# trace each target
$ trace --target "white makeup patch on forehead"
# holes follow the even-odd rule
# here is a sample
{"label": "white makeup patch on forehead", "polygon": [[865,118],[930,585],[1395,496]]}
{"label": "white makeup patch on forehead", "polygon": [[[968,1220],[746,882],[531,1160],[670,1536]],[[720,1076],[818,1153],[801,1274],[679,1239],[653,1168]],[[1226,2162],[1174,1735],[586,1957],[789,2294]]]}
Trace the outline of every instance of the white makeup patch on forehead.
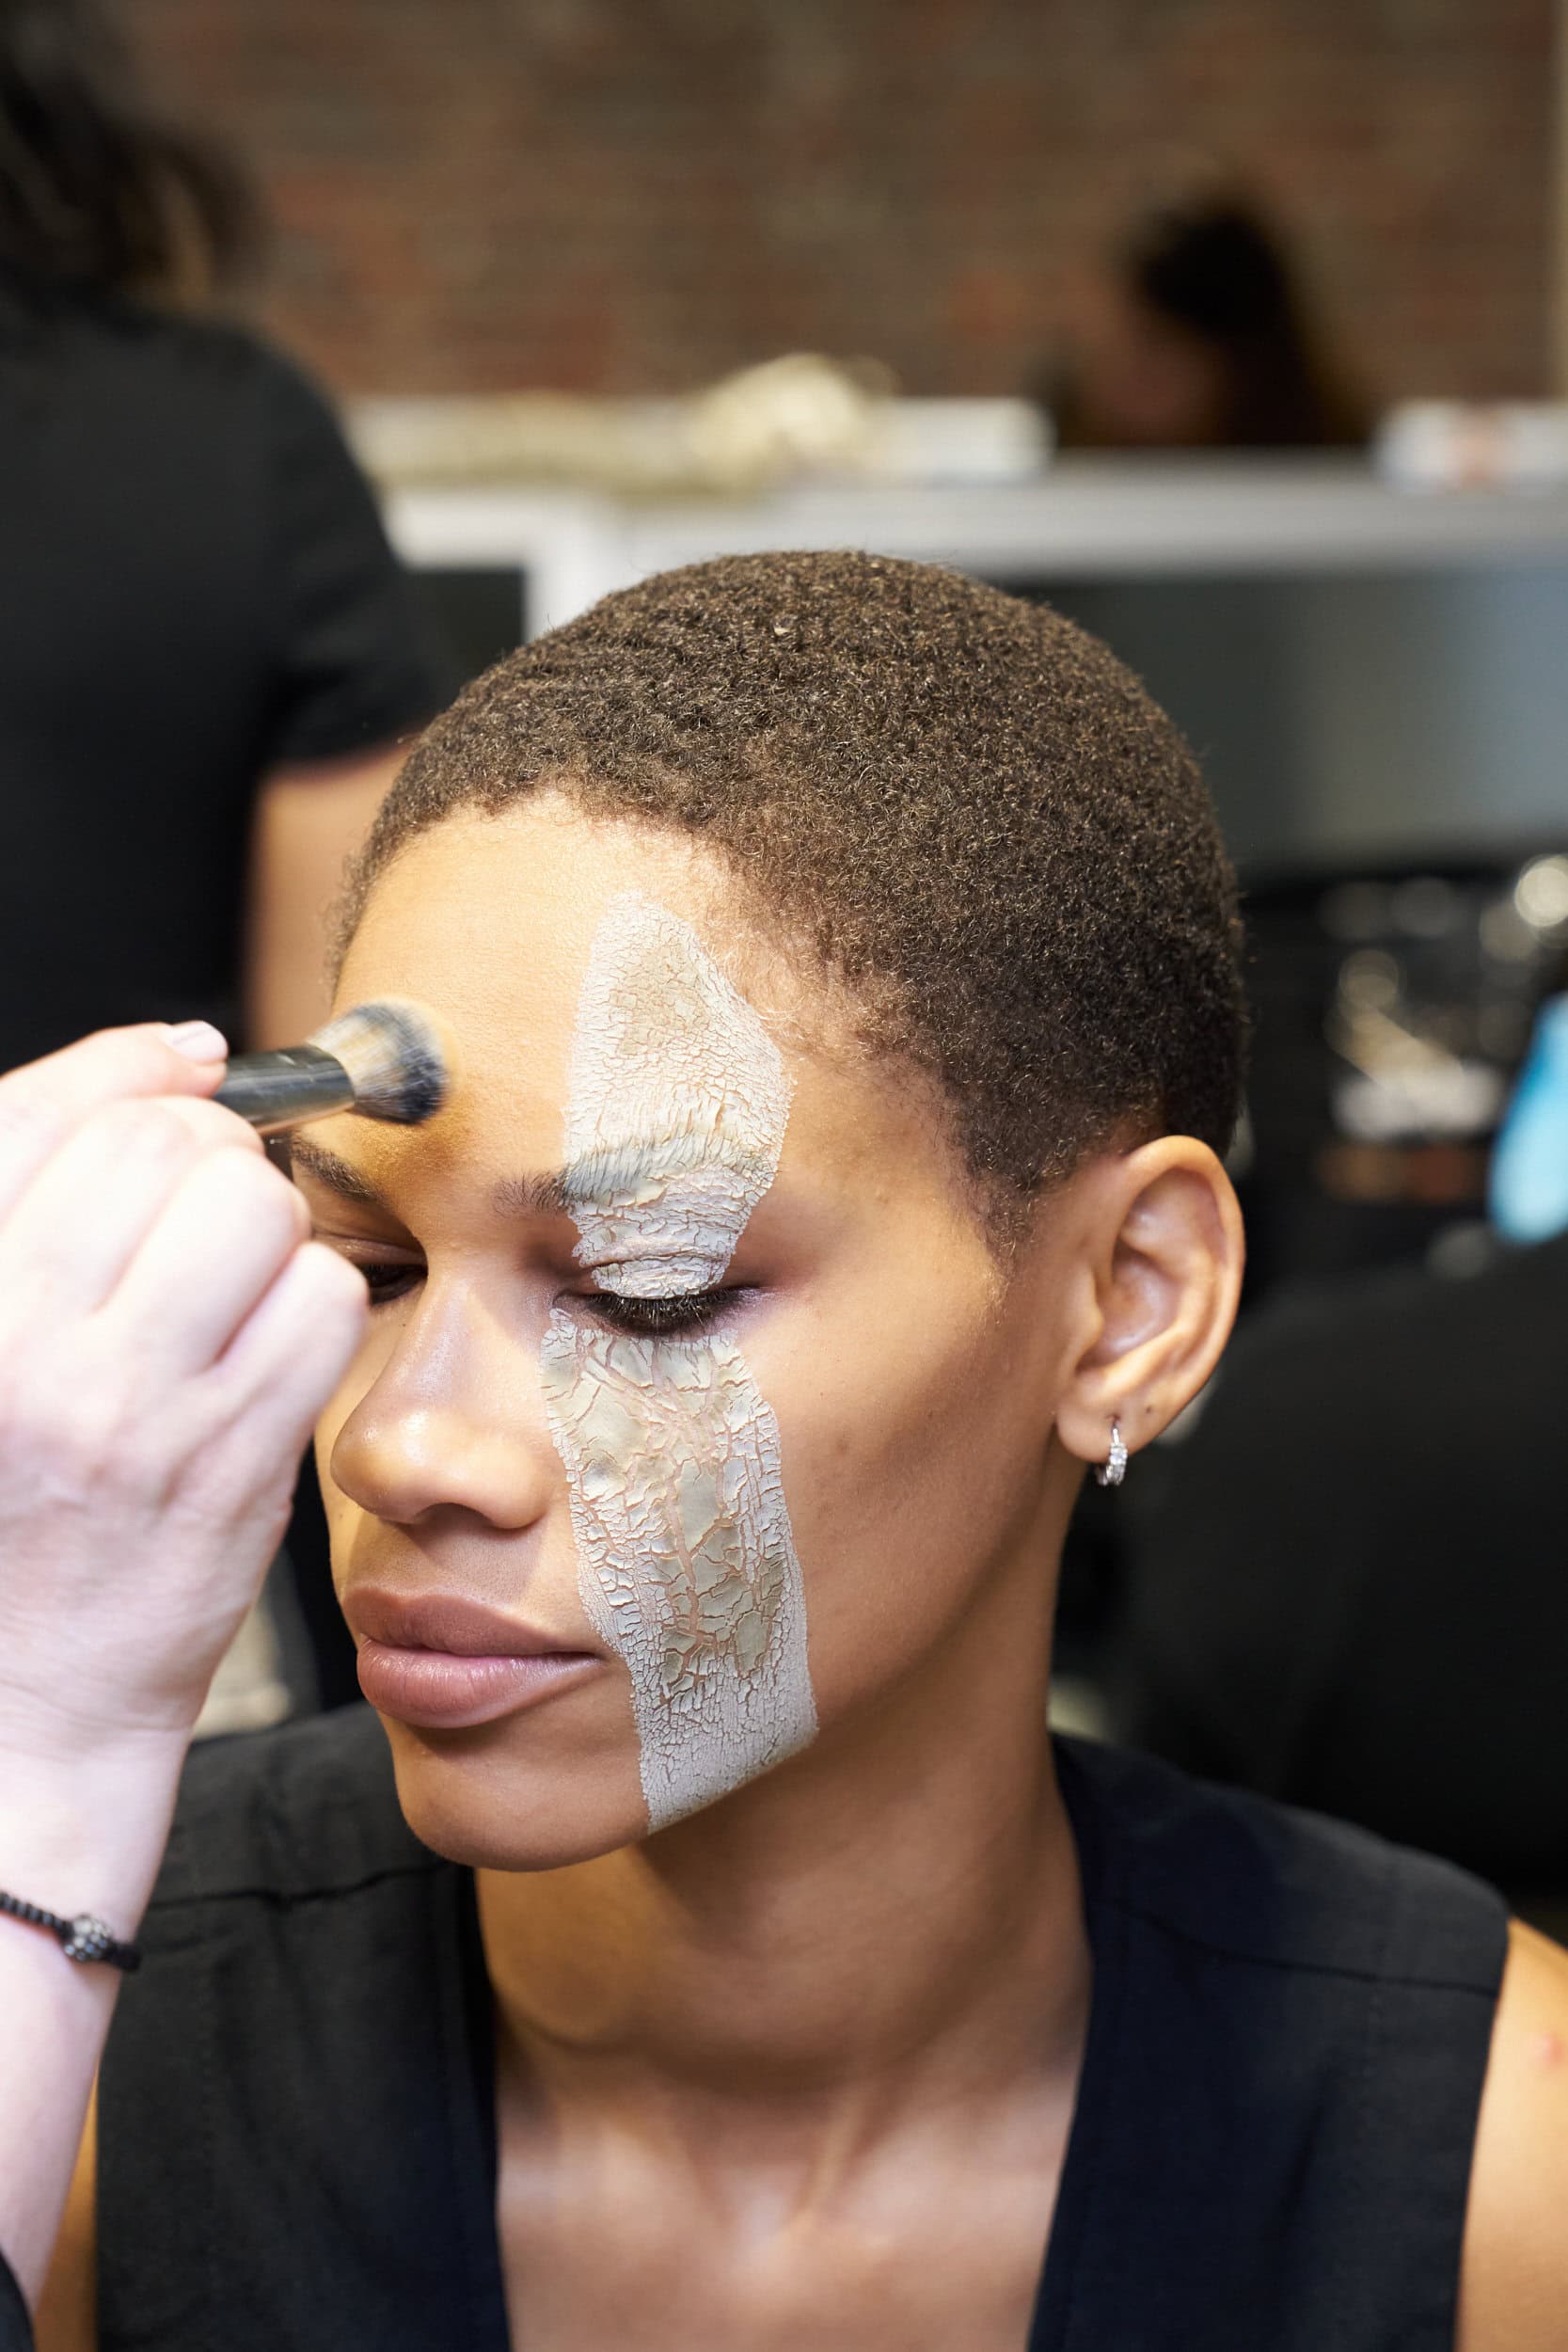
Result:
{"label": "white makeup patch on forehead", "polygon": [[[667,1339],[621,1337],[555,1310],[542,1348],[542,1381],[550,1427],[568,1477],[581,1594],[596,1630],[627,1663],[650,1828],[677,1820],[808,1744],[818,1725],[808,1669],[804,1590],[783,1489],[778,1425],[734,1339],[720,1330]],[[689,926],[652,901],[630,895],[613,901],[594,939],[581,996],[565,1123],[568,1200],[581,1235],[577,1251],[602,1289],[626,1295],[673,1296],[719,1285],[752,1212],[774,1180],[792,1091],[777,1047]]]}
{"label": "white makeup patch on forehead", "polygon": [[652,900],[629,893],[611,901],[594,940],[579,1003],[565,1124],[565,1198],[579,1232],[578,1262],[616,1273],[610,1287],[649,1297],[717,1285],[752,1214],[774,1179],[792,1095],[782,1057],[755,1011],[730,983],[689,926]]}

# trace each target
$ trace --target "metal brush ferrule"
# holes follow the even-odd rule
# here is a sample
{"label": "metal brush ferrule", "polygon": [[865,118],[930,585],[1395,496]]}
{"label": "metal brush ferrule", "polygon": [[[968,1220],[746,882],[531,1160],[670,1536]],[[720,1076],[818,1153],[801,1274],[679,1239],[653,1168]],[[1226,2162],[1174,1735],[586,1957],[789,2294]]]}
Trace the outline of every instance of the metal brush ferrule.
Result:
{"label": "metal brush ferrule", "polygon": [[214,1099],[239,1115],[262,1135],[278,1133],[355,1106],[355,1087],[341,1062],[320,1047],[307,1044],[287,1049],[239,1057],[230,1061],[226,1075]]}

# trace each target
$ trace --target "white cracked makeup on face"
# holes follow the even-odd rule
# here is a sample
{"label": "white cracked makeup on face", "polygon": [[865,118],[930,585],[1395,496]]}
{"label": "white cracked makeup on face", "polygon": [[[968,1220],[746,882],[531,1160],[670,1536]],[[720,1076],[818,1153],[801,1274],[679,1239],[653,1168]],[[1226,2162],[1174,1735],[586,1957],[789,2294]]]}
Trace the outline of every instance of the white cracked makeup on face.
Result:
{"label": "white cracked makeup on face", "polygon": [[579,1001],[565,1122],[566,1196],[580,1235],[576,1256],[594,1268],[602,1286],[627,1295],[665,1296],[712,1288],[721,1280],[753,1209],[773,1182],[787,1120],[791,1089],[780,1055],[754,1010],[736,991],[689,926],[651,900],[631,893],[611,901],[595,935]]}
{"label": "white cracked makeup on face", "polygon": [[[542,1376],[552,1433],[568,1476],[581,1595],[597,1631],[628,1665],[650,1829],[682,1818],[806,1745],[817,1728],[807,1661],[803,1586],[783,1491],[777,1422],[733,1338],[718,1328],[657,1338],[599,1331],[555,1310],[542,1349]],[[655,902],[631,894],[611,902],[594,937],[579,1002],[565,1124],[565,1197],[579,1233],[576,1254],[604,1292],[657,1301],[710,1291],[720,1284],[748,1220],[776,1174],[791,1092],[778,1047],[689,926]]]}

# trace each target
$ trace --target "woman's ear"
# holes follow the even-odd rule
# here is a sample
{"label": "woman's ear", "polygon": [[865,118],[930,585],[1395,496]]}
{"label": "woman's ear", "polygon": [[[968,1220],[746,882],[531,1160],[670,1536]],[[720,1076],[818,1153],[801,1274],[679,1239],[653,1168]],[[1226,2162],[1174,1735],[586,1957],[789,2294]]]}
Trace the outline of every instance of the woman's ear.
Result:
{"label": "woman's ear", "polygon": [[1088,1463],[1105,1460],[1115,1422],[1132,1453],[1160,1435],[1206,1383],[1228,1337],[1237,1308],[1244,1254],[1242,1221],[1233,1188],[1213,1151],[1195,1138],[1171,1135],[1085,1168],[1083,1237],[1089,1263],[1082,1268],[1094,1294],[1082,1344],[1060,1392],[1055,1429],[1067,1452]]}

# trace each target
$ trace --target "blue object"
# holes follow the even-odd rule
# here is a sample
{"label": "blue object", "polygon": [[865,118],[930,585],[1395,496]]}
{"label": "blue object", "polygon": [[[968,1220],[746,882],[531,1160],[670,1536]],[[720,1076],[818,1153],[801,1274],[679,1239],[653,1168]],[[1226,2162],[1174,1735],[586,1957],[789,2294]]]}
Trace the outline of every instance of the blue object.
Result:
{"label": "blue object", "polygon": [[1568,1228],[1568,994],[1549,998],[1539,1015],[1531,1042],[1493,1153],[1489,1183],[1489,1211],[1494,1227],[1508,1240],[1521,1244],[1544,1241]]}

